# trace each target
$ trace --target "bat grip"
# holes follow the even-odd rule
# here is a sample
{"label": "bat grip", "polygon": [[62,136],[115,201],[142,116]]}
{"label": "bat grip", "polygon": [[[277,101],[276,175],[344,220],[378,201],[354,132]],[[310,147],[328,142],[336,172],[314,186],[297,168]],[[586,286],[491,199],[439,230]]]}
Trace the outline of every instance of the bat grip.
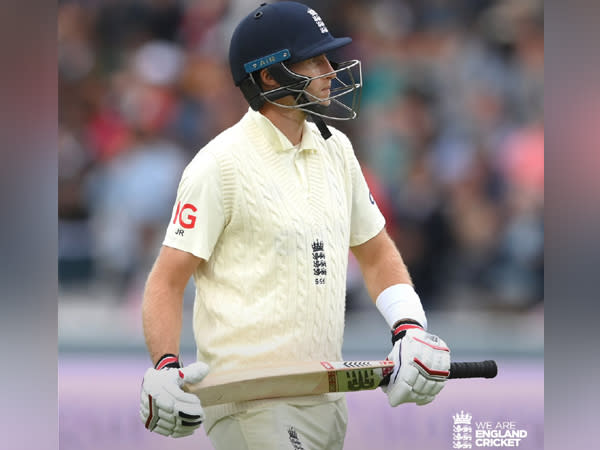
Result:
{"label": "bat grip", "polygon": [[[447,379],[472,378],[493,378],[497,375],[498,369],[496,362],[493,360],[484,360],[486,361],[474,362],[453,362],[450,366],[450,373]],[[379,386],[384,386],[388,384],[390,379],[390,373],[383,378]]]}
{"label": "bat grip", "polygon": [[484,360],[486,361],[474,362],[457,362],[451,363],[449,379],[466,378],[494,378],[498,372],[498,368],[496,362],[492,360]]}

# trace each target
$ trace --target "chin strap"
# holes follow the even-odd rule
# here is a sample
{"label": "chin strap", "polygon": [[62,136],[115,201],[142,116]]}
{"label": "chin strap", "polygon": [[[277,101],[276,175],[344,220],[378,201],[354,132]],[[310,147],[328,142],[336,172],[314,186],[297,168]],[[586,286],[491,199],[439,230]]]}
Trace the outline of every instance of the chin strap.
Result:
{"label": "chin strap", "polygon": [[[316,114],[312,114],[308,113],[311,119],[315,124],[319,130],[323,138],[326,140],[332,136],[332,135],[325,122],[322,117]],[[306,109],[310,110],[314,110],[319,111],[319,105],[312,105]],[[309,102],[305,94],[302,94],[298,97],[304,102]]]}
{"label": "chin strap", "polygon": [[326,124],[322,118],[318,116],[310,114],[313,121],[316,125],[320,132],[322,136],[325,140],[332,136],[332,135]]}

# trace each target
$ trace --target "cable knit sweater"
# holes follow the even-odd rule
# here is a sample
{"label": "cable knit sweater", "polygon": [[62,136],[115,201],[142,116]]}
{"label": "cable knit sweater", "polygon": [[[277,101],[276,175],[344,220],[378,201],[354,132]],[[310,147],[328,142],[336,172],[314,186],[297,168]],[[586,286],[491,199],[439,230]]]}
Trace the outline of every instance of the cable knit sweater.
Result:
{"label": "cable knit sweater", "polygon": [[[358,245],[375,236],[384,227],[384,220],[369,191],[349,141],[343,133],[331,127],[332,137],[325,141],[313,123],[306,123],[301,144],[294,147],[281,132],[259,113],[250,110],[237,124],[220,134],[203,148],[185,170],[179,188],[172,222],[168,228],[164,244],[192,253],[206,260],[194,275],[196,294],[193,320],[198,359],[208,363],[212,372],[286,360],[340,360],[344,325],[346,275],[349,246]],[[247,404],[231,404],[207,408],[207,428],[220,417],[245,408]],[[327,401],[337,396],[319,396],[298,401]]]}

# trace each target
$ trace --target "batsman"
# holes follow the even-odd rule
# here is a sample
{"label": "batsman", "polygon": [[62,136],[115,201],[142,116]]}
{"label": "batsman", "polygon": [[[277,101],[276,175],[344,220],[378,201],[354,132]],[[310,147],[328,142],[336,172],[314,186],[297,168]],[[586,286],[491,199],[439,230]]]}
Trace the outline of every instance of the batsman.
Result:
{"label": "batsman", "polygon": [[[427,318],[398,249],[385,231],[385,220],[367,186],[349,138],[324,120],[350,120],[356,117],[362,80],[360,60],[334,61],[330,54],[351,42],[350,37],[334,38],[317,12],[301,3],[283,1],[259,6],[239,23],[230,39],[229,60],[233,80],[249,104],[249,109],[237,123],[219,134],[196,154],[182,174],[166,235],[145,287],[142,316],[145,339],[154,366],[145,371],[141,392],[141,418],[146,429],[170,437],[190,436],[201,424],[216,450],[343,449],[348,413],[344,393],[239,402],[203,407],[197,397],[182,390],[183,384],[199,382],[206,374],[282,361],[342,360],[347,265],[349,249],[359,263],[370,296],[392,331],[392,349],[388,356],[396,365],[385,392],[392,407],[409,402],[424,405],[432,401],[443,387],[449,373],[450,353],[443,340],[427,332]],[[195,283],[193,323],[198,361],[184,367],[179,359],[184,290],[191,276]]]}

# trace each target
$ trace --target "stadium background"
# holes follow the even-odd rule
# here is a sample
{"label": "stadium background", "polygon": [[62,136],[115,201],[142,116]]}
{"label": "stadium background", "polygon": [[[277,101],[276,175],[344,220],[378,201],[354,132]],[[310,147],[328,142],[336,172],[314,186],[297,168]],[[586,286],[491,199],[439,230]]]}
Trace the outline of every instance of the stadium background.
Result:
{"label": "stadium background", "polygon": [[[450,343],[454,360],[496,358],[501,366],[497,380],[452,381],[431,406],[389,408],[382,393],[368,392],[348,395],[350,411],[346,448],[352,450],[379,444],[394,448],[452,449],[452,415],[464,409],[479,421],[514,421],[529,432],[520,448],[543,449],[543,217],[544,175],[543,102],[543,10],[538,1],[353,1],[304,1],[319,12],[334,35],[349,35],[355,41],[338,56],[362,60],[364,86],[359,120],[336,125],[350,135],[371,188],[388,221],[388,230],[402,251],[430,317],[430,328]],[[139,444],[147,448],[208,448],[202,431],[191,439],[168,442],[143,430],[137,416],[139,384],[148,362],[141,333],[140,306],[143,283],[165,231],[181,169],[201,146],[240,117],[248,107],[230,79],[226,57],[229,36],[237,21],[260,1],[84,0],[58,2],[59,137],[59,435],[61,449],[127,449]],[[377,359],[388,353],[389,342],[385,324],[370,304],[352,260],[349,269],[346,336],[343,355],[347,359]],[[184,362],[194,360],[189,314],[181,346]],[[190,312],[194,293],[190,284],[184,302]]]}

